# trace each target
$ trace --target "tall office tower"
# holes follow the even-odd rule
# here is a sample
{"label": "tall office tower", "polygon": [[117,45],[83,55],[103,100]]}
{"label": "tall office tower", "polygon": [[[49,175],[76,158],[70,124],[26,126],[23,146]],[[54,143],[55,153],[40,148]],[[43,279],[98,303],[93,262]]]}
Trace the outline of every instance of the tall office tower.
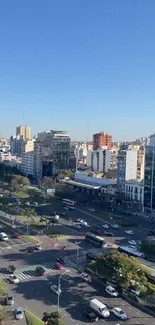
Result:
{"label": "tall office tower", "polygon": [[106,146],[108,150],[111,150],[112,146],[112,136],[107,134],[108,133],[102,132],[94,134],[93,135],[93,150],[96,150],[102,147],[105,147]]}
{"label": "tall office tower", "polygon": [[16,136],[20,135],[18,136],[23,136],[23,138],[27,139],[25,140],[30,140],[31,138],[31,128],[25,125],[20,125],[22,126],[16,127]]}
{"label": "tall office tower", "polygon": [[137,164],[138,150],[131,149],[127,146],[122,146],[118,152],[118,157],[117,176],[117,191],[125,194],[125,181],[130,180],[136,180],[137,176]]}

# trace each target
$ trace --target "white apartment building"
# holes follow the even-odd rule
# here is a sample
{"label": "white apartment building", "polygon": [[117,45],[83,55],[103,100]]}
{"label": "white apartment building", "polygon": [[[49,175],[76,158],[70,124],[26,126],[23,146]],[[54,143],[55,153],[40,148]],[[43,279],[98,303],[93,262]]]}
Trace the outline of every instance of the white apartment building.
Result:
{"label": "white apartment building", "polygon": [[91,150],[93,151],[88,150],[87,155],[87,160],[86,162],[88,167],[91,167],[91,170],[95,172],[107,172],[109,168],[110,170],[112,158],[112,154],[111,150],[108,150],[107,147],[103,147],[96,150]]}
{"label": "white apartment building", "polygon": [[35,141],[34,144],[34,178],[38,179],[37,180],[37,181],[41,181],[42,177],[42,160],[43,162],[42,155],[42,146],[41,142],[37,141]]}
{"label": "white apartment building", "polygon": [[117,186],[118,192],[122,192],[125,193],[125,182],[128,180],[135,180],[137,177],[137,164],[138,150],[127,149],[123,148],[118,153],[118,159],[117,178]]}
{"label": "white apartment building", "polygon": [[126,181],[125,184],[125,197],[128,198],[128,199],[136,202],[136,201],[142,204],[143,207],[144,193],[144,184],[143,182],[133,181]]}

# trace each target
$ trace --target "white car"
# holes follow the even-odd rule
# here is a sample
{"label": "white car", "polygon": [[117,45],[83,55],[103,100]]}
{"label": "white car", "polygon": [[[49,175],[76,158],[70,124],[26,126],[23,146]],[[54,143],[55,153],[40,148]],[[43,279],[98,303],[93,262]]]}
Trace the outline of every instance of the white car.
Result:
{"label": "white car", "polygon": [[17,307],[15,310],[15,318],[18,320],[23,319],[23,312],[21,307]]}
{"label": "white car", "polygon": [[81,222],[79,223],[83,222],[83,219],[78,218],[77,220],[76,218],[76,222]]}
{"label": "white car", "polygon": [[131,245],[137,246],[135,245],[137,244],[135,240],[131,240],[127,242]]}
{"label": "white car", "polygon": [[80,274],[80,277],[87,282],[91,282],[91,279],[87,273],[83,272]]}
{"label": "white car", "polygon": [[126,314],[121,308],[115,307],[115,309],[114,307],[112,311],[115,315],[116,316],[121,319],[123,320],[127,319],[127,315]]}
{"label": "white car", "polygon": [[129,235],[133,235],[133,231],[131,230],[125,230],[125,233]]}
{"label": "white car", "polygon": [[89,224],[85,221],[81,221],[80,224],[84,226],[87,226]]}
{"label": "white car", "polygon": [[95,209],[93,208],[89,208],[89,211],[95,212]]}
{"label": "white car", "polygon": [[61,294],[61,290],[59,287],[59,290],[57,285],[52,285],[51,288],[52,292],[53,292],[58,295],[59,294]]}
{"label": "white car", "polygon": [[27,202],[24,204],[30,206],[30,202]]}
{"label": "white car", "polygon": [[111,227],[115,229],[118,229],[120,227],[116,224],[113,224]]}
{"label": "white car", "polygon": [[110,295],[114,297],[118,297],[118,292],[111,286],[107,286],[105,289],[106,292]]}
{"label": "white car", "polygon": [[9,277],[9,281],[12,283],[16,284],[19,283],[19,279],[18,278],[15,274],[11,274]]}
{"label": "white car", "polygon": [[109,225],[105,224],[101,226],[104,228],[107,229],[109,228]]}

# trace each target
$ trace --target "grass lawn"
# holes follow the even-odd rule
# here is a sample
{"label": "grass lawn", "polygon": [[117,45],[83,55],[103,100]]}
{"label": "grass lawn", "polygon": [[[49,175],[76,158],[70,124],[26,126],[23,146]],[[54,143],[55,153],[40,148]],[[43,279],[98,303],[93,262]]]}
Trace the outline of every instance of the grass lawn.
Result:
{"label": "grass lawn", "polygon": [[29,198],[29,194],[25,192],[19,191],[21,192],[15,192],[13,193],[15,197],[16,196],[18,198],[24,198],[22,199],[26,198],[25,199]]}
{"label": "grass lawn", "polygon": [[15,218],[23,220],[27,220],[27,217],[22,215],[13,215]]}
{"label": "grass lawn", "polygon": [[39,243],[39,242],[35,237],[27,235],[22,235],[22,237],[26,239],[30,242],[34,243],[35,244]]}
{"label": "grass lawn", "polygon": [[54,233],[50,234],[48,234],[48,237],[54,239],[59,239],[66,238],[69,236],[62,234],[58,233],[60,234]]}
{"label": "grass lawn", "polygon": [[25,316],[27,323],[27,325],[44,325],[44,322],[42,321],[37,317],[28,311],[25,311]]}

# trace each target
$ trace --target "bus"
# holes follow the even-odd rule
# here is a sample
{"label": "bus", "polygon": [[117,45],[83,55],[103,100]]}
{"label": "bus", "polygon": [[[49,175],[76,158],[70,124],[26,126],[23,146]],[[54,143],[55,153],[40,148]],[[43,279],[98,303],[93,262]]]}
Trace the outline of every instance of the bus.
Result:
{"label": "bus", "polygon": [[130,256],[142,258],[144,257],[144,254],[143,253],[136,250],[136,247],[135,249],[130,247],[131,246],[120,246],[118,249],[121,253],[130,257]]}
{"label": "bus", "polygon": [[101,247],[103,247],[105,245],[105,241],[104,238],[103,238],[99,236],[97,236],[91,233],[87,233],[85,237],[85,239],[96,246]]}
{"label": "bus", "polygon": [[77,202],[69,199],[64,199],[62,200],[64,205],[67,206],[75,207],[76,203]]}

